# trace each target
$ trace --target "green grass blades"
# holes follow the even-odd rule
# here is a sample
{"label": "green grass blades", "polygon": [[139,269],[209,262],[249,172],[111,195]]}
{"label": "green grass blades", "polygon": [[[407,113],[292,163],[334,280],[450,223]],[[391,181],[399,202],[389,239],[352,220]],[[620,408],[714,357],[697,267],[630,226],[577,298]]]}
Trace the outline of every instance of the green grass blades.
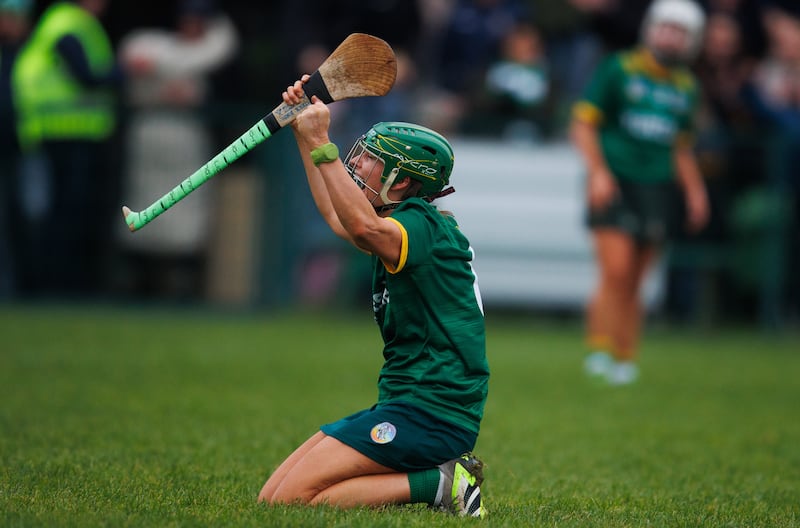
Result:
{"label": "green grass blades", "polygon": [[[274,467],[321,424],[373,404],[381,358],[378,331],[368,311],[357,314],[211,314],[204,312],[74,307],[0,308],[0,526],[326,526],[401,527],[462,526],[467,522],[417,505],[344,511],[331,508],[269,507],[255,503],[258,491]],[[488,312],[487,332],[492,375],[485,419],[476,452],[486,463],[483,493],[490,512],[484,526],[595,526],[776,527],[800,525],[800,341],[795,334],[768,336],[756,330],[700,331],[654,328],[645,334],[640,382],[630,387],[606,387],[586,380],[581,370],[582,338],[578,322],[546,322],[533,316],[507,318]]]}

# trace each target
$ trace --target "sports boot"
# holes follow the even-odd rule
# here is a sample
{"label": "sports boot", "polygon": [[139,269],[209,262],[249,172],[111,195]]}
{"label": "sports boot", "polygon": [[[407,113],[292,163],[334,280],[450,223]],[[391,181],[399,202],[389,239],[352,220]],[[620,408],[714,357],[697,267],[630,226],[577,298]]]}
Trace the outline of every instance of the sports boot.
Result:
{"label": "sports boot", "polygon": [[482,503],[480,487],[483,481],[483,462],[476,458],[469,452],[459,457],[438,466],[443,477],[443,485],[440,489],[437,503],[442,509],[459,516],[484,517],[487,513]]}

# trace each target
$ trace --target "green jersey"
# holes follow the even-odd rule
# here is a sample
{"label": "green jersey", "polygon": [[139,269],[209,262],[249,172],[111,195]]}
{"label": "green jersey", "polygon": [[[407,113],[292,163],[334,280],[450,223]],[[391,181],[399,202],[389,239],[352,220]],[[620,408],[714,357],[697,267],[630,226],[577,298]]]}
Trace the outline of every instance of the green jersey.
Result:
{"label": "green jersey", "polygon": [[402,232],[401,257],[396,269],[388,269],[377,257],[373,257],[373,307],[384,343],[384,364],[378,377],[379,403],[404,401],[419,406],[446,420],[477,433],[479,428],[488,391],[489,370],[486,355],[484,320],[481,300],[472,266],[472,250],[453,217],[443,215],[433,206],[418,198],[412,198],[401,203],[389,218],[397,223]]}
{"label": "green jersey", "polygon": [[588,85],[583,98],[576,105],[574,111],[576,118],[598,126],[602,150],[610,169],[618,180],[641,182],[663,182],[674,178],[673,150],[678,141],[689,141],[694,126],[693,117],[698,101],[696,80],[686,68],[663,68],[644,48],[612,54],[599,65]]}

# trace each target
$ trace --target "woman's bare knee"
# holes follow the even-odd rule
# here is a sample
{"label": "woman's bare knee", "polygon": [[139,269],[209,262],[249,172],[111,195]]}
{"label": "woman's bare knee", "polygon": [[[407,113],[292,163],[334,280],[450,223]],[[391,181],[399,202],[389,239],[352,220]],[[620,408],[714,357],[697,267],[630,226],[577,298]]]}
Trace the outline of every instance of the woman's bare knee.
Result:
{"label": "woman's bare knee", "polygon": [[259,503],[265,502],[268,503],[272,503],[272,494],[271,490],[267,490],[265,486],[261,491],[258,496],[257,501]]}
{"label": "woman's bare knee", "polygon": [[319,491],[315,490],[301,491],[287,489],[283,486],[280,486],[269,498],[265,498],[265,502],[269,504],[291,504],[306,505],[310,504]]}

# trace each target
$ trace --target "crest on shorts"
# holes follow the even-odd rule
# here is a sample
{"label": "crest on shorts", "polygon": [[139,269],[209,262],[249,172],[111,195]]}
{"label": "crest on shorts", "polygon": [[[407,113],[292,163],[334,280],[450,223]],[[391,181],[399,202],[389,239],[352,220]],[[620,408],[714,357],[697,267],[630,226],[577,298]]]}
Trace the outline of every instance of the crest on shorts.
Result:
{"label": "crest on shorts", "polygon": [[396,437],[396,427],[392,424],[388,422],[383,422],[374,426],[371,431],[370,434],[372,441],[378,444],[385,444],[390,442]]}

